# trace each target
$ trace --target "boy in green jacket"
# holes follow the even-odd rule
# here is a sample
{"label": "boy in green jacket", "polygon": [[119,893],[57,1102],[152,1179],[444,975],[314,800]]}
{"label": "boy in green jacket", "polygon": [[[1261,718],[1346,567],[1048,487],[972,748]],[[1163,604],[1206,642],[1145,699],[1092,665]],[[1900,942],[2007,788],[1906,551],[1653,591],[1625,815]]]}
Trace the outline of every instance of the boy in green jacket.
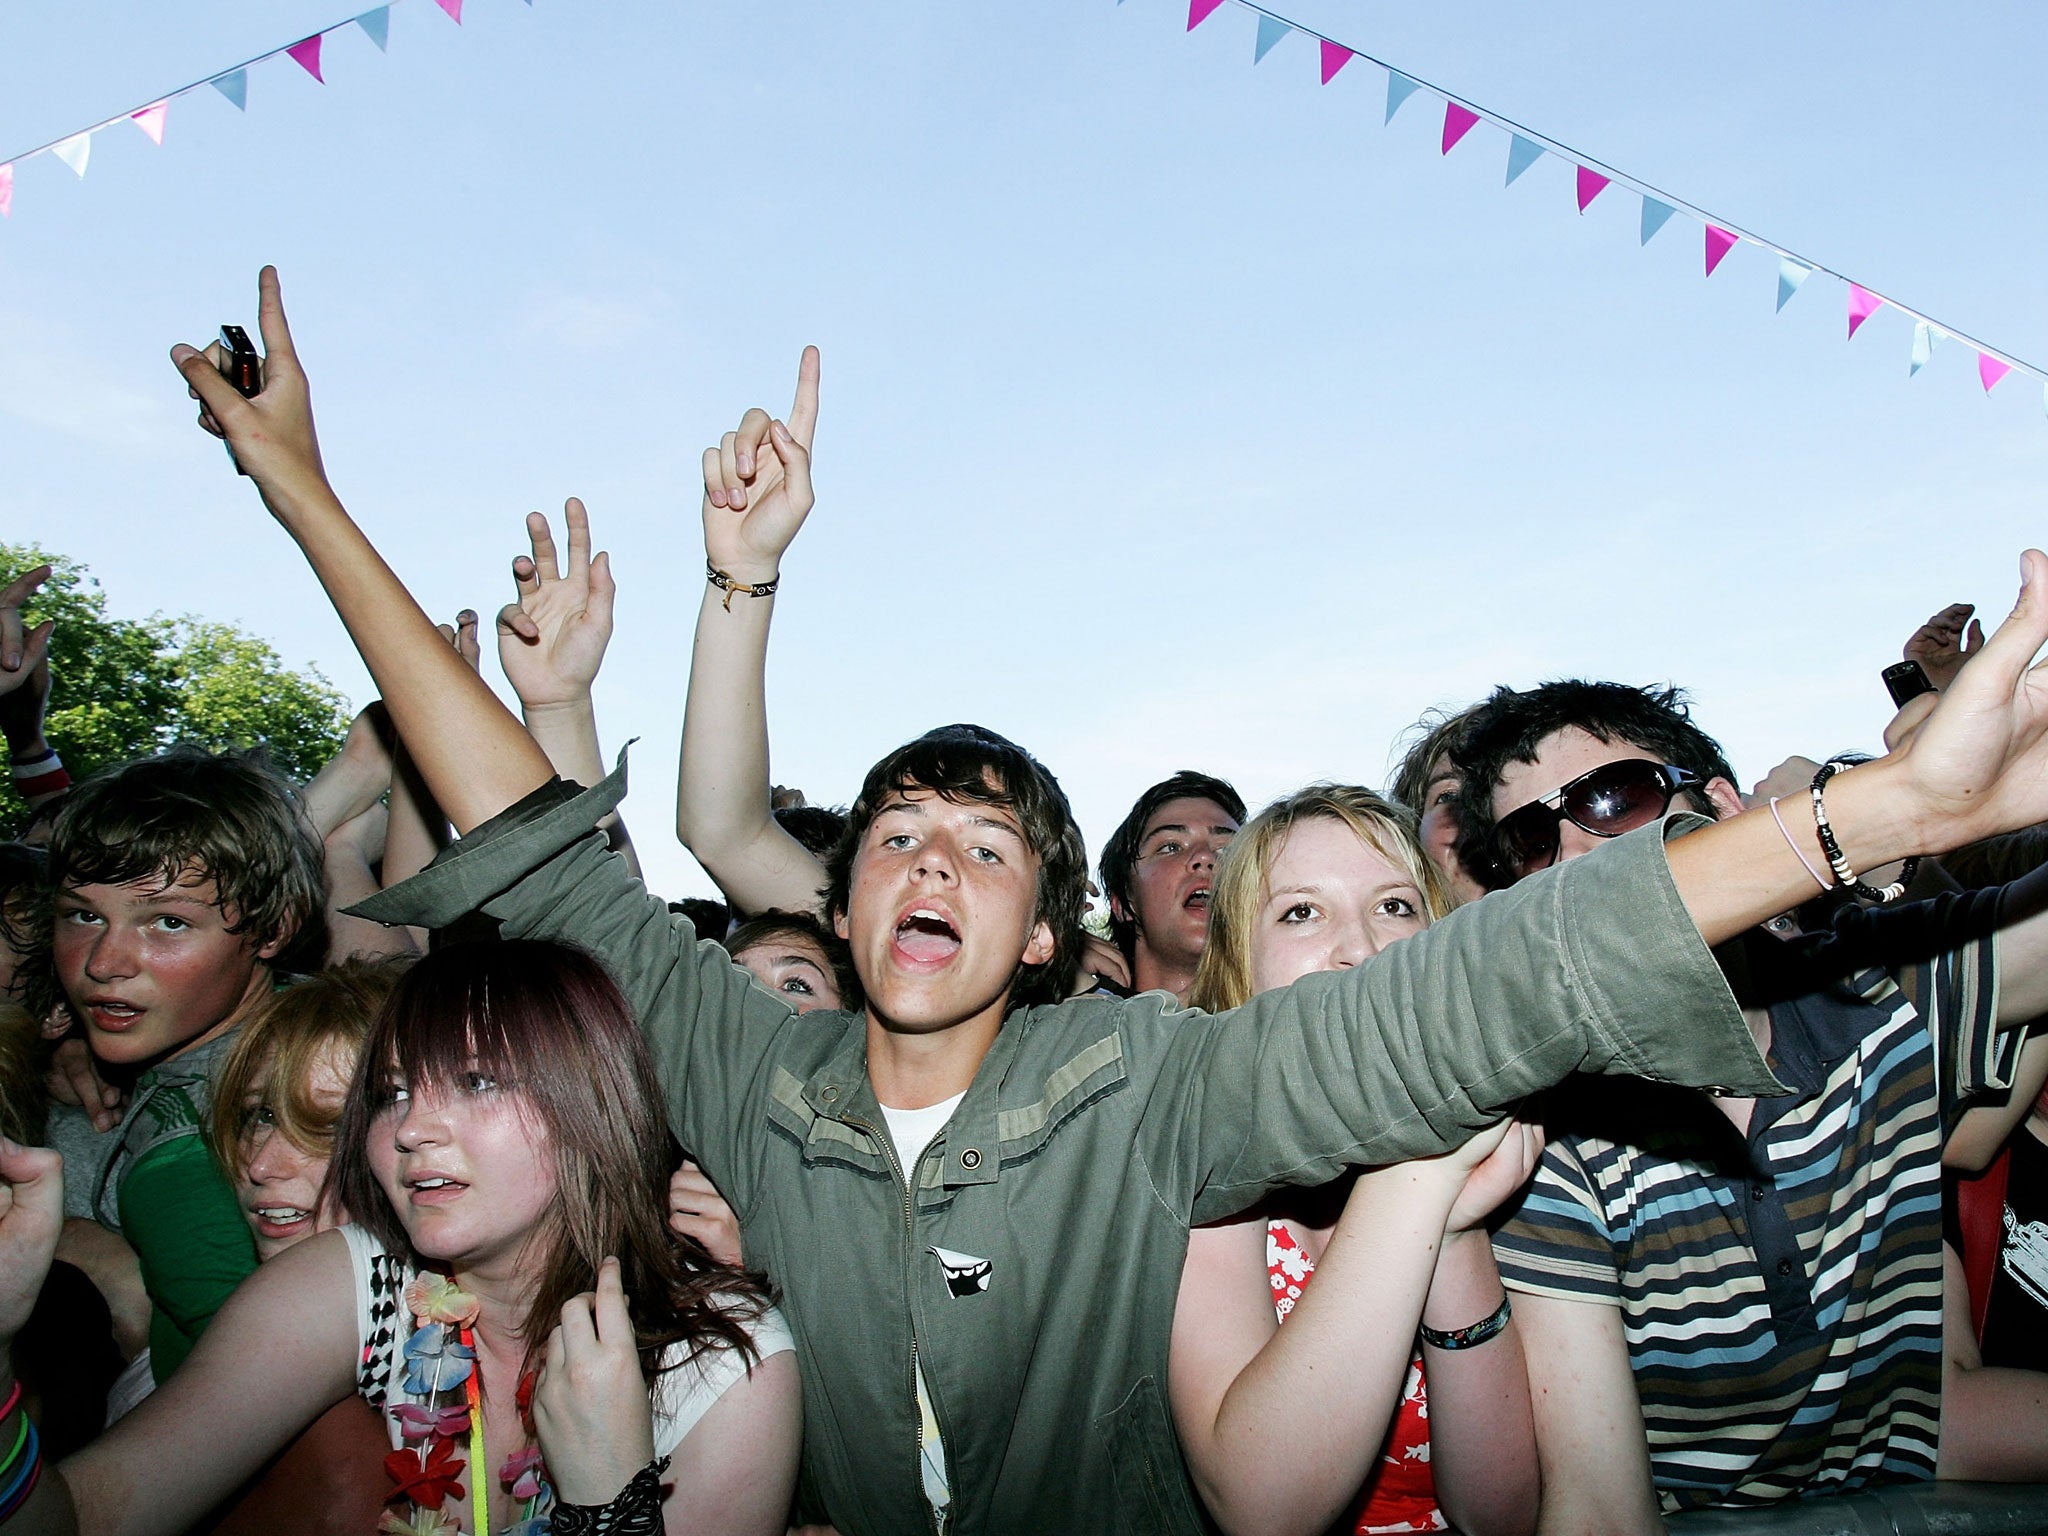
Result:
{"label": "boy in green jacket", "polygon": [[[1276,1185],[1324,1183],[1344,1168],[1455,1148],[1525,1094],[1574,1070],[1632,1072],[1757,1094],[1777,1091],[1706,948],[1791,905],[1809,875],[1768,817],[1736,817],[1666,844],[1654,828],[1451,918],[1353,971],[1311,977],[1222,1016],[1184,1012],[1162,996],[1061,1001],[1086,865],[1058,785],[1024,753],[988,732],[949,727],[898,750],[868,775],[834,869],[838,917],[868,997],[864,1014],[794,1014],[639,886],[591,829],[623,793],[622,774],[589,791],[556,782],[530,738],[437,635],[327,486],[273,272],[260,278],[267,384],[249,401],[228,388],[207,354],[178,347],[173,358],[338,607],[420,769],[464,840],[437,865],[361,910],[385,920],[435,923],[481,907],[514,935],[560,937],[599,953],[635,1003],[668,1089],[673,1126],[739,1212],[748,1249],[783,1285],[807,1393],[803,1513],[847,1532],[1202,1529],[1163,1405],[1167,1343],[1188,1225],[1234,1213]],[[1858,772],[1829,803],[1837,835],[1859,869],[2044,818],[2048,684],[2024,671],[2048,631],[2048,557],[2028,554],[2022,604],[1907,752]],[[777,557],[807,510],[817,362],[807,353],[797,407],[786,424],[755,411],[706,458],[707,508],[749,510],[751,562],[710,572],[721,613],[763,625]]]}

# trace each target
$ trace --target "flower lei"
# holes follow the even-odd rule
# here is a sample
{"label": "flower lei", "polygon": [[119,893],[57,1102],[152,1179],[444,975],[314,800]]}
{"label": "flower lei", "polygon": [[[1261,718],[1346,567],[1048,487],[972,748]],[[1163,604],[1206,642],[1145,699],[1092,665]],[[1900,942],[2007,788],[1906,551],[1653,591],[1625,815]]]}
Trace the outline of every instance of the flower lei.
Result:
{"label": "flower lei", "polygon": [[[384,1464],[395,1485],[389,1501],[410,1503],[410,1514],[387,1511],[377,1527],[382,1536],[458,1536],[459,1522],[440,1508],[452,1496],[461,1499],[464,1463],[458,1459],[456,1441],[467,1436],[469,1468],[486,1466],[474,1330],[481,1303],[445,1276],[428,1273],[413,1278],[404,1297],[416,1325],[403,1350],[405,1372],[401,1390],[420,1402],[395,1404],[390,1410],[405,1440],[422,1443],[390,1452]],[[550,1520],[542,1510],[554,1502],[539,1449],[531,1445],[507,1457],[497,1476],[525,1506],[521,1519],[502,1536],[547,1536]],[[474,1536],[490,1536],[487,1493],[481,1477],[470,1478]],[[516,1404],[530,1434],[531,1375],[520,1382]],[[461,1401],[445,1400],[459,1393]]]}

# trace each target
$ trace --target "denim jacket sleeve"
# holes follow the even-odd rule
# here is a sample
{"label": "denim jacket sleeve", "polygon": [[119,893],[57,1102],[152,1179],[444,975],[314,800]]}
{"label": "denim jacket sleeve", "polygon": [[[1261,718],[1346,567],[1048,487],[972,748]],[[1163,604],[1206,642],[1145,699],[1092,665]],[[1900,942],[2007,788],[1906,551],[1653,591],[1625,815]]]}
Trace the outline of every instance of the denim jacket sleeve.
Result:
{"label": "denim jacket sleeve", "polygon": [[712,940],[698,938],[691,924],[645,888],[593,828],[625,796],[624,760],[610,777],[587,790],[557,779],[470,833],[417,875],[356,905],[352,914],[379,921],[441,928],[476,910],[498,919],[507,938],[548,938],[576,945],[596,955],[625,993],[652,1053],[675,1133],[745,1220],[755,1196],[754,1140],[743,1132],[749,1106],[764,1102],[770,1066],[793,1016],[790,1008],[762,989]]}
{"label": "denim jacket sleeve", "polygon": [[1197,1224],[1241,1210],[1273,1186],[1324,1184],[1348,1166],[1384,1164],[1449,1150],[1497,1119],[1525,1096],[1577,1071],[1633,1075],[1760,1096],[1785,1091],[1765,1066],[1718,965],[1691,921],[1671,881],[1662,839],[1704,823],[1698,817],[1674,817],[1496,893],[1349,970],[1313,975],[1217,1016],[1171,1011],[1130,1021],[1157,1059],[1140,1131],[1139,1148],[1162,1200]]}

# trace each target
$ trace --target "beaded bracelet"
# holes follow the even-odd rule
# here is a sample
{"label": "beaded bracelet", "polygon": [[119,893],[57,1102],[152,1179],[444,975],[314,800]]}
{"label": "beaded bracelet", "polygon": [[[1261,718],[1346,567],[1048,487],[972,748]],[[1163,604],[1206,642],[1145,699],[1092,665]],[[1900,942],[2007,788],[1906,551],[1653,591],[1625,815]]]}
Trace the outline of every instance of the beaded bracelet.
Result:
{"label": "beaded bracelet", "polygon": [[1918,855],[1905,860],[1898,880],[1880,890],[1862,881],[1847,861],[1828,821],[1823,800],[1824,785],[1833,777],[1851,765],[1832,759],[1820,766],[1810,790],[1818,840],[1836,878],[1837,888],[1846,888],[1853,894],[1867,901],[1887,904],[1901,896],[1920,865]]}
{"label": "beaded bracelet", "polygon": [[660,1536],[662,1529],[660,1477],[669,1467],[669,1457],[660,1456],[636,1473],[612,1500],[603,1505],[575,1505],[557,1502],[550,1516],[549,1530],[552,1536]]}
{"label": "beaded bracelet", "polygon": [[750,584],[741,582],[727,573],[719,569],[707,558],[706,566],[708,582],[725,593],[723,607],[728,613],[733,596],[740,595],[762,598],[773,596],[779,585],[779,574],[767,582]]}
{"label": "beaded bracelet", "polygon": [[1498,1308],[1486,1318],[1468,1327],[1441,1332],[1425,1325],[1419,1326],[1419,1335],[1423,1343],[1439,1350],[1452,1351],[1474,1348],[1493,1339],[1503,1331],[1511,1319],[1510,1298],[1504,1289],[1502,1300]]}

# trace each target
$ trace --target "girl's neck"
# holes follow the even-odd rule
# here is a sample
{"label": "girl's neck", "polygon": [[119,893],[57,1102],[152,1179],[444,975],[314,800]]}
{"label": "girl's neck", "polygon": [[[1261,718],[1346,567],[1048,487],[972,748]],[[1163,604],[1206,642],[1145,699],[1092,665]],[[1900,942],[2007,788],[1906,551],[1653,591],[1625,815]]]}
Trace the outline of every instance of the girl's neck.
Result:
{"label": "girl's neck", "polygon": [[478,1349],[494,1361],[509,1364],[516,1369],[525,1352],[523,1329],[535,1286],[533,1278],[515,1274],[499,1275],[477,1270],[455,1271],[451,1277],[460,1289],[477,1298],[481,1308],[473,1327]]}

